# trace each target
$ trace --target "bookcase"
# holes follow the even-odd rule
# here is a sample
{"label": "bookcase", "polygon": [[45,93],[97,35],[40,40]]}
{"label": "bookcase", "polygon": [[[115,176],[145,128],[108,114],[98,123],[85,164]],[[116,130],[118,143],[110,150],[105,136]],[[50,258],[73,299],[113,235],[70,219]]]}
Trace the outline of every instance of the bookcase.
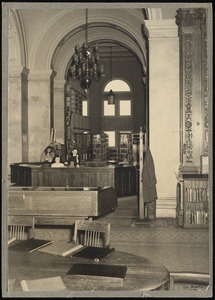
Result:
{"label": "bookcase", "polygon": [[107,154],[108,140],[108,136],[105,134],[93,134],[92,139],[93,160],[107,161]]}
{"label": "bookcase", "polygon": [[79,151],[81,155],[81,159],[84,160],[90,160],[91,155],[90,150],[90,149],[92,142],[92,137],[91,133],[86,133],[79,131],[80,132],[74,131],[73,134],[73,139],[75,142],[76,146]]}
{"label": "bookcase", "polygon": [[82,98],[84,97],[73,89],[71,88],[69,88],[67,92],[67,106],[71,109],[69,110],[80,115],[82,115]]}
{"label": "bookcase", "polygon": [[[131,144],[132,150],[132,164],[136,166],[138,169],[139,167],[139,160],[140,156],[139,158],[140,140],[140,133],[133,133],[132,136]],[[143,133],[143,150],[145,147],[146,142],[145,139],[146,141],[145,133]]]}
{"label": "bookcase", "polygon": [[107,152],[107,160],[109,161],[113,161],[118,162],[119,160],[119,149],[115,147],[113,148],[108,147]]}
{"label": "bookcase", "polygon": [[177,196],[177,200],[176,219],[177,223],[185,228],[208,228],[209,220],[209,197],[208,178],[208,174],[190,174],[180,173],[178,177]]}
{"label": "bookcase", "polygon": [[120,133],[119,144],[119,161],[122,162],[131,163],[131,133]]}

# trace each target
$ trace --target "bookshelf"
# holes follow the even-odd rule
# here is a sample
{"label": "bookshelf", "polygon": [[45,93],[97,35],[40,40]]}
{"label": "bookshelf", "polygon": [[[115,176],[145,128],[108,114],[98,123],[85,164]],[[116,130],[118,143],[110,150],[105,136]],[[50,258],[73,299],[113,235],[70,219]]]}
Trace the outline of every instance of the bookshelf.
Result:
{"label": "bookshelf", "polygon": [[86,100],[86,96],[82,94],[74,89],[69,85],[67,85],[65,103],[65,139],[67,147],[67,154],[71,150],[68,145],[74,143],[80,153],[81,157],[81,161],[91,159],[90,146],[91,148],[91,137],[90,118],[87,116],[82,116],[83,112],[82,101]]}
{"label": "bookshelf", "polygon": [[185,228],[208,228],[209,220],[209,199],[208,178],[208,174],[184,174],[179,175],[178,179],[179,185],[178,183],[177,202],[176,217],[178,225],[182,225]]}
{"label": "bookshelf", "polygon": [[107,150],[107,160],[109,161],[113,161],[118,162],[119,160],[119,149],[115,147],[113,148],[114,147],[110,148],[110,146]]}
{"label": "bookshelf", "polygon": [[[132,155],[132,164],[139,168],[139,164],[140,156],[139,151],[140,153],[140,133],[133,133],[132,136],[131,144],[132,152],[131,157]],[[143,133],[143,150],[145,149],[146,139],[146,135],[147,134]]]}
{"label": "bookshelf", "polygon": [[119,146],[119,161],[122,162],[131,163],[131,142],[132,144],[131,137],[131,133],[120,133]]}
{"label": "bookshelf", "polygon": [[93,134],[92,139],[93,160],[102,161],[106,161],[107,159],[107,154],[108,140],[108,136],[105,134]]}

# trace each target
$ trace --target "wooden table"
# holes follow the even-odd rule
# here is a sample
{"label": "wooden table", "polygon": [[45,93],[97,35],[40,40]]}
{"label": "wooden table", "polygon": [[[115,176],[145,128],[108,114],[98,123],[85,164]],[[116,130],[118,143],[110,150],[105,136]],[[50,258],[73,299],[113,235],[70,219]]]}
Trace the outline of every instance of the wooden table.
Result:
{"label": "wooden table", "polygon": [[[61,276],[68,290],[73,291],[143,291],[158,290],[165,289],[169,281],[169,272],[165,267],[158,263],[146,258],[123,252],[115,251],[110,254],[98,262],[88,259],[66,256],[68,257],[63,257],[40,252],[36,251],[31,254],[27,253],[13,251],[9,249],[9,279],[16,279],[13,293],[20,292],[21,290],[20,281],[24,279],[34,279],[58,276]],[[74,279],[69,280],[65,277],[66,271],[67,273],[74,263],[85,263],[117,265],[127,265],[127,271],[122,287],[111,287],[103,284],[103,285],[98,282],[93,286],[88,283],[84,276],[78,280]]]}

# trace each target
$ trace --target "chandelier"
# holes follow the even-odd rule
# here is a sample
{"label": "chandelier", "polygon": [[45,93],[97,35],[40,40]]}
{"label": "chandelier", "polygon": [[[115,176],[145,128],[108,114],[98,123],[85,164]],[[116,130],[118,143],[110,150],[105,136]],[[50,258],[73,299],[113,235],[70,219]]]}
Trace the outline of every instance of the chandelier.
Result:
{"label": "chandelier", "polygon": [[[113,89],[111,89],[107,96],[108,100],[108,104],[115,104],[115,95],[112,90]],[[110,83],[112,80],[112,47],[110,47]]]}
{"label": "chandelier", "polygon": [[85,35],[85,39],[84,43],[80,48],[78,44],[75,47],[75,52],[73,56],[72,57],[72,61],[70,67],[70,74],[73,80],[79,80],[80,82],[81,87],[87,92],[93,79],[95,80],[99,80],[102,76],[106,76],[102,73],[104,72],[104,67],[100,63],[100,59],[98,50],[98,46],[97,42],[91,49],[88,43],[88,11],[86,8],[86,20]]}

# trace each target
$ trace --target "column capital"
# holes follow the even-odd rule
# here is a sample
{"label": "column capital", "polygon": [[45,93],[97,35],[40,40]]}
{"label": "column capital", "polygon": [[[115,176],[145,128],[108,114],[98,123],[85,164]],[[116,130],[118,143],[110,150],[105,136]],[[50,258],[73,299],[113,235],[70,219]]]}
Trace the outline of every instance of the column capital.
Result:
{"label": "column capital", "polygon": [[178,28],[175,22],[175,19],[167,19],[163,20],[145,20],[144,23],[143,28],[144,26],[144,31],[148,38],[174,38],[178,37]]}
{"label": "column capital", "polygon": [[182,26],[188,27],[190,26],[194,26],[198,23],[203,22],[205,22],[206,16],[206,9],[204,8],[181,8],[177,10],[176,21],[177,25]]}
{"label": "column capital", "polygon": [[19,66],[21,67],[17,67],[9,68],[8,71],[9,78],[20,78],[21,76],[21,74],[25,76],[28,76],[29,72],[29,69],[25,68],[27,67]]}
{"label": "column capital", "polygon": [[67,80],[60,80],[62,79],[58,80],[55,79],[54,82],[54,88],[60,88],[58,89],[64,88],[66,81]]}
{"label": "column capital", "polygon": [[29,80],[40,81],[53,79],[56,75],[56,72],[54,70],[50,69],[48,70],[31,70],[29,74]]}

